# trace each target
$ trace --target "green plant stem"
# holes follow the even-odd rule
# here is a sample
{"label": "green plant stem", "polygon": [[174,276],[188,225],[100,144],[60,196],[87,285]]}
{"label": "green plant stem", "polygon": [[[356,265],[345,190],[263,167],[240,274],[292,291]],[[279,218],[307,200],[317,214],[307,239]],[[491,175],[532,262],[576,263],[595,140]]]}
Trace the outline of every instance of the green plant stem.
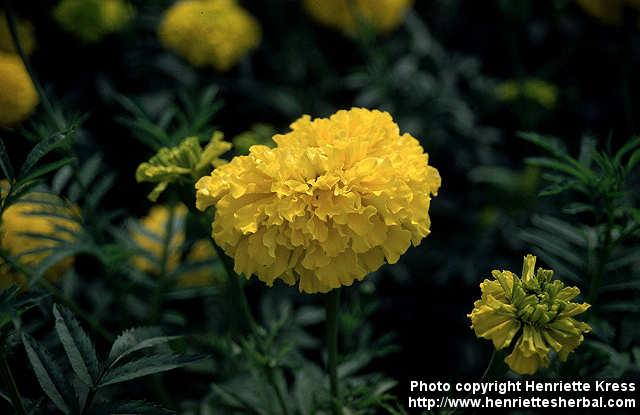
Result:
{"label": "green plant stem", "polygon": [[232,261],[216,243],[212,241],[213,246],[219,259],[221,260],[227,276],[227,281],[229,292],[229,300],[238,308],[239,314],[233,318],[234,329],[242,333],[254,332],[256,327],[256,323],[253,317],[244,291],[240,283],[239,276],[235,273]]}
{"label": "green plant stem", "polygon": [[81,410],[81,415],[87,414],[92,402],[95,397],[97,390],[96,388],[92,387],[89,391],[85,400],[82,411]]}
{"label": "green plant stem", "polygon": [[328,368],[330,383],[330,388],[332,399],[333,415],[342,415],[342,407],[337,373],[338,357],[338,322],[339,300],[339,289],[335,289],[326,294],[326,337],[328,353]]}
{"label": "green plant stem", "polygon": [[283,415],[289,415],[288,409],[282,394],[275,380],[275,376],[274,371],[272,366],[266,366],[267,376],[268,383],[272,386],[276,394],[277,399]]}
{"label": "green plant stem", "polygon": [[596,270],[591,279],[588,296],[588,302],[592,304],[597,300],[598,294],[605,271],[606,265],[610,257],[613,245],[612,234],[614,223],[613,215],[611,206],[607,205],[607,221],[605,227],[601,245],[598,250],[598,253]]}
{"label": "green plant stem", "polygon": [[5,351],[2,349],[0,359],[0,375],[3,379],[10,396],[11,402],[16,414],[21,415],[26,415],[27,413],[25,409],[18,389],[16,384],[6,357]]}
{"label": "green plant stem", "polygon": [[64,129],[64,123],[58,117],[53,109],[52,105],[40,84],[30,64],[27,56],[22,46],[19,38],[15,16],[12,5],[10,0],[3,0],[6,18],[14,46],[24,65],[35,87],[40,100],[47,113],[60,129]]}

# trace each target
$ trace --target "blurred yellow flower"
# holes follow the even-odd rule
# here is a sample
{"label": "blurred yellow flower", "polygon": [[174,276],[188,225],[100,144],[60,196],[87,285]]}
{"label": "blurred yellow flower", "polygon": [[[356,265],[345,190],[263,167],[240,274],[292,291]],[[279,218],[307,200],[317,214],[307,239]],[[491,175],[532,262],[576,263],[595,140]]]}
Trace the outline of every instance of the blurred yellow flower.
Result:
{"label": "blurred yellow flower", "polygon": [[0,126],[10,126],[24,120],[30,115],[37,105],[39,101],[38,95],[34,85],[24,65],[19,56],[12,54],[0,52]]}
{"label": "blurred yellow flower", "polygon": [[[20,19],[16,19],[16,27],[19,40],[24,52],[28,55],[32,53],[36,46],[36,44],[33,27],[30,22]],[[0,52],[17,53],[10,31],[6,14],[2,11],[0,11]]]}
{"label": "blurred yellow flower", "polygon": [[640,10],[640,0],[576,0],[582,9],[588,14],[602,21],[603,23],[613,25],[619,25],[623,23],[624,13],[625,6]]}
{"label": "blurred yellow flower", "polygon": [[183,57],[196,67],[212,66],[219,71],[227,71],[249,52],[259,45],[261,37],[261,30],[258,21],[233,0],[183,0],[174,4],[165,14],[159,28],[159,36],[162,43],[165,47]]}
{"label": "blurred yellow flower", "polygon": [[505,102],[512,102],[522,98],[536,103],[545,108],[550,110],[556,107],[558,96],[558,88],[554,85],[541,79],[531,78],[527,78],[522,81],[508,80],[497,85],[495,92],[498,99]]}
{"label": "blurred yellow flower", "polygon": [[575,287],[565,287],[561,281],[552,279],[553,271],[539,268],[534,275],[536,257],[528,254],[524,259],[522,276],[518,277],[510,271],[492,271],[493,280],[485,279],[480,285],[482,293],[481,299],[474,302],[474,308],[469,315],[476,336],[491,340],[497,350],[509,347],[519,335],[511,352],[505,359],[512,371],[521,374],[533,374],[541,367],[546,367],[550,364],[549,354],[552,350],[557,353],[561,361],[565,361],[570,353],[583,342],[583,334],[591,330],[588,324],[572,318],[586,311],[590,306],[585,303],[576,303],[571,301],[581,292]]}
{"label": "blurred yellow flower", "polygon": [[135,13],[133,8],[126,0],[61,0],[53,11],[54,17],[63,29],[71,33],[83,41],[89,43],[98,41],[107,35],[122,30],[132,19]]}
{"label": "blurred yellow flower", "polygon": [[[163,273],[167,274],[175,272],[181,262],[182,252],[186,241],[185,222],[188,211],[185,205],[180,204],[172,208],[164,205],[153,206],[148,215],[140,220],[139,223],[129,228],[130,235],[135,243],[144,252],[137,255],[133,258],[133,265],[141,271],[151,274],[158,275],[163,272],[162,267],[163,258],[166,258]],[[222,282],[222,277],[216,269],[208,263],[217,256],[209,240],[198,240],[192,246],[185,258],[186,270],[175,277],[178,287],[187,287],[200,286]],[[164,250],[166,245],[168,249],[165,254]]]}
{"label": "blurred yellow flower", "polygon": [[[160,274],[163,258],[165,258],[164,272],[171,272],[176,268],[180,261],[182,247],[185,241],[185,222],[188,209],[183,205],[178,205],[172,208],[164,205],[154,205],[148,215],[141,219],[139,225],[130,228],[130,233],[133,240],[146,254],[134,257],[134,266],[145,273]],[[168,252],[163,252],[166,245]]]}
{"label": "blurred yellow flower", "polygon": [[[0,227],[0,247],[17,260],[20,265],[31,269],[38,266],[45,258],[52,254],[52,250],[63,243],[73,241],[74,236],[81,228],[81,220],[75,208],[69,206],[55,195],[46,193],[33,192],[24,196],[4,210]],[[11,269],[10,265],[0,260],[0,288],[6,288],[11,284],[26,285],[26,277],[21,273]],[[45,277],[51,281],[57,281],[73,263],[73,257],[68,257],[55,264],[45,273]],[[6,186],[6,181],[2,184]]]}
{"label": "blurred yellow flower", "polygon": [[320,23],[332,28],[338,29],[348,34],[354,35],[358,33],[362,27],[370,28],[380,33],[390,32],[403,22],[406,12],[413,5],[413,0],[304,0],[305,7],[314,19]]}
{"label": "blurred yellow flower", "polygon": [[204,210],[211,206],[216,207],[212,236],[220,247],[235,260],[235,270],[248,278],[255,274],[270,287],[278,277],[291,285],[298,283],[300,291],[308,293],[325,292],[364,278],[367,274],[376,270],[386,261],[394,264],[411,244],[418,245],[430,231],[429,207],[431,198],[440,188],[440,176],[436,169],[428,165],[428,156],[415,138],[408,134],[400,134],[398,126],[387,112],[356,108],[339,111],[330,117],[312,120],[305,115],[291,125],[292,132],[274,137],[277,147],[253,146],[248,156],[235,157],[230,163],[218,168],[197,182],[197,209]]}
{"label": "blurred yellow flower", "polygon": [[232,144],[223,140],[224,136],[221,132],[214,132],[210,141],[203,149],[197,137],[189,137],[185,139],[175,147],[163,147],[147,162],[141,163],[136,171],[136,181],[158,183],[148,197],[151,201],[155,201],[170,183],[182,180],[195,180],[209,173],[212,168],[227,162],[219,157],[231,149]]}

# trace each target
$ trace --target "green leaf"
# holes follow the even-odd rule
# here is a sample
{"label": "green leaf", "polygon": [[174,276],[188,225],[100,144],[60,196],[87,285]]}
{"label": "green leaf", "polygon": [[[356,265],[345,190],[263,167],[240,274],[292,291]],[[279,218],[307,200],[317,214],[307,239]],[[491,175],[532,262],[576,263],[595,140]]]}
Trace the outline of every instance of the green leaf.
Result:
{"label": "green leaf", "polygon": [[122,402],[106,402],[93,405],[88,414],[95,415],[155,415],[174,414],[175,412],[155,404],[139,400],[134,401]]}
{"label": "green leaf", "polygon": [[11,181],[14,179],[14,170],[7,153],[6,148],[4,144],[4,140],[0,138],[0,166],[6,178]]}
{"label": "green leaf", "polygon": [[74,162],[76,160],[75,157],[67,157],[57,161],[49,163],[39,167],[28,174],[28,176],[20,178],[20,182],[27,182],[38,179],[47,174],[51,172],[59,169]]}
{"label": "green leaf", "polygon": [[47,396],[51,399],[58,409],[67,414],[79,414],[78,398],[68,379],[57,364],[44,348],[43,348],[27,334],[23,333],[22,340],[27,356],[36,375],[38,382]]}
{"label": "green leaf", "polygon": [[50,152],[63,146],[66,144],[71,136],[72,135],[66,132],[64,133],[56,133],[40,142],[35,146],[27,156],[25,161],[22,166],[18,177],[22,178],[29,174],[38,161]]}
{"label": "green leaf", "polygon": [[204,356],[184,356],[172,354],[154,354],[156,355],[145,356],[139,359],[131,361],[111,369],[106,373],[98,387],[105,386],[127,381],[152,374],[171,370],[202,360]]}
{"label": "green leaf", "polygon": [[118,336],[112,346],[107,362],[110,368],[123,358],[137,351],[157,346],[163,344],[180,337],[181,336],[162,336],[161,330],[156,327],[141,327],[129,329],[125,331]]}
{"label": "green leaf", "polygon": [[72,367],[74,371],[87,386],[94,387],[98,380],[100,375],[100,365],[97,358],[96,351],[89,337],[79,324],[71,312],[64,308],[54,304],[53,311],[55,318],[55,328]]}

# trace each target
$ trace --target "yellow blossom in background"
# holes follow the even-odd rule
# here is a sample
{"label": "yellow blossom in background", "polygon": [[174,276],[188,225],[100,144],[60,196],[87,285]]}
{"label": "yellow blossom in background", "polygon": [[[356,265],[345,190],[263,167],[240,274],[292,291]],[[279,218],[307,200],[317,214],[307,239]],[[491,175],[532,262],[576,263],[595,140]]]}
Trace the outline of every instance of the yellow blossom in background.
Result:
{"label": "yellow blossom in background", "polygon": [[428,156],[415,138],[406,133],[401,135],[398,126],[387,112],[355,108],[337,112],[329,118],[312,119],[305,115],[291,125],[291,132],[273,137],[277,147],[252,146],[249,155],[236,157],[230,163],[218,168],[197,182],[197,208],[201,210],[216,206],[212,234],[216,242],[235,262],[235,271],[248,277],[255,275],[270,287],[278,277],[291,285],[298,283],[300,291],[308,293],[325,292],[364,278],[367,274],[376,270],[386,261],[394,264],[411,244],[418,245],[430,232],[429,208],[431,199],[441,186],[438,170],[428,165]]}
{"label": "yellow blossom in background", "polygon": [[619,25],[623,23],[624,17],[624,10],[626,6],[640,11],[640,0],[576,0],[580,7],[588,14],[598,19],[606,24],[613,25]]}
{"label": "yellow blossom in background", "polygon": [[261,30],[258,21],[233,0],[183,0],[176,3],[166,11],[159,28],[159,36],[162,43],[165,47],[183,57],[196,67],[212,66],[219,71],[227,71],[248,53],[259,45],[261,37]]}
{"label": "yellow blossom in background", "polygon": [[357,34],[362,26],[370,28],[380,33],[390,32],[403,22],[406,12],[413,5],[413,0],[304,0],[305,7],[312,17],[320,23],[352,35]]}
{"label": "yellow blossom in background", "polygon": [[477,336],[491,340],[497,350],[514,346],[505,361],[514,372],[521,374],[533,374],[541,367],[547,367],[550,362],[549,354],[552,350],[558,355],[561,361],[565,361],[570,353],[583,342],[583,334],[591,330],[588,324],[578,321],[573,317],[584,312],[589,308],[589,304],[571,302],[581,292],[577,287],[565,287],[560,280],[552,280],[553,271],[540,268],[535,272],[536,257],[528,254],[524,259],[522,276],[518,277],[510,271],[492,271],[493,280],[485,279],[480,285],[482,297],[474,303],[474,308],[468,316],[471,320],[472,328]]}
{"label": "yellow blossom in background", "polygon": [[509,80],[498,84],[495,91],[497,97],[500,101],[511,102],[521,99],[532,101],[549,110],[555,108],[558,98],[558,90],[556,86],[543,80],[534,78],[528,78],[521,81]]}
{"label": "yellow blossom in background", "polygon": [[[47,257],[52,254],[52,249],[65,243],[73,241],[74,236],[81,228],[81,220],[75,208],[69,206],[55,195],[44,193],[33,192],[24,196],[4,210],[0,227],[0,247],[17,260],[21,266],[32,268],[36,267]],[[25,286],[27,282],[26,277],[21,273],[11,269],[10,265],[0,260],[0,288],[5,288],[12,284]],[[73,263],[73,257],[68,257],[55,264],[45,273],[45,277],[52,281],[58,280]],[[31,252],[42,248],[40,252]]]}
{"label": "yellow blossom in background", "polygon": [[[35,50],[36,44],[33,27],[30,22],[20,19],[16,19],[16,26],[18,37],[23,50],[28,56]],[[2,11],[0,11],[0,52],[17,53],[10,31],[6,14]]]}
{"label": "yellow blossom in background", "polygon": [[[180,204],[174,207],[159,205],[153,206],[148,215],[128,228],[133,242],[144,252],[137,255],[133,258],[133,265],[142,272],[158,275],[162,272],[162,265],[163,257],[166,257],[165,274],[173,273],[181,263],[182,251],[186,241],[185,222],[188,211],[185,205]],[[178,287],[188,287],[199,286],[221,282],[222,278],[217,270],[208,263],[217,256],[209,240],[197,240],[186,255],[185,264],[190,265],[197,264],[201,266],[187,268],[187,270],[176,276]],[[165,254],[164,250],[166,245],[168,249]]]}
{"label": "yellow blossom in background", "polygon": [[[179,205],[173,208],[162,205],[157,205],[152,207],[148,215],[141,219],[138,227],[131,227],[130,231],[133,241],[148,255],[139,255],[134,258],[134,266],[144,272],[156,274],[161,272],[160,266],[163,257],[166,257],[165,272],[169,272],[175,269],[180,262],[181,250],[185,240],[185,222],[188,209],[183,205]],[[167,252],[163,252],[166,244]]]}
{"label": "yellow blossom in background", "polygon": [[24,65],[19,56],[12,54],[0,52],[0,126],[11,126],[24,120],[33,112],[39,101],[38,95],[34,85]]}
{"label": "yellow blossom in background", "polygon": [[106,35],[120,31],[131,21],[135,13],[133,8],[126,0],[61,0],[54,9],[53,13],[56,20],[64,30],[71,33],[83,41],[89,43],[98,41]]}
{"label": "yellow blossom in background", "polygon": [[[201,266],[196,269],[190,270],[180,274],[178,278],[178,287],[196,287],[210,285],[219,285],[224,283],[225,273],[211,266]],[[186,264],[201,264],[206,262],[210,262],[213,258],[218,258],[211,240],[198,240],[193,244],[186,257]]]}
{"label": "yellow blossom in background", "polygon": [[158,183],[148,197],[151,201],[155,201],[170,183],[181,181],[193,181],[209,173],[215,167],[225,164],[226,160],[219,157],[231,149],[232,144],[225,141],[222,132],[215,132],[207,145],[203,149],[197,137],[188,137],[176,146],[162,148],[147,162],[140,164],[136,171],[136,179],[139,183],[144,182]]}

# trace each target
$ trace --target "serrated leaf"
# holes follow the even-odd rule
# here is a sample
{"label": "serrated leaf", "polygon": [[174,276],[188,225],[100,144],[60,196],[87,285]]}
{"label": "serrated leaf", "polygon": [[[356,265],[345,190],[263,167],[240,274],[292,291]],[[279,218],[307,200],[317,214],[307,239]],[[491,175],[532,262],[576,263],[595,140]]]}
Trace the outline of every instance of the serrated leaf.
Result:
{"label": "serrated leaf", "polygon": [[112,366],[125,357],[137,351],[157,346],[178,338],[180,336],[162,336],[161,329],[154,327],[140,327],[127,330],[120,334],[114,342],[108,357],[108,365]]}
{"label": "serrated leaf", "polygon": [[0,166],[5,176],[8,180],[12,181],[14,177],[14,171],[4,144],[4,140],[0,138]]}
{"label": "serrated leaf", "polygon": [[146,376],[151,374],[163,372],[175,369],[195,362],[203,359],[203,356],[184,356],[172,354],[157,354],[155,355],[145,356],[139,359],[128,362],[120,366],[116,366],[108,371],[99,385],[101,387],[127,381]]}
{"label": "serrated leaf", "polygon": [[120,402],[109,402],[94,404],[88,414],[95,415],[155,415],[174,414],[174,411],[164,408],[156,404],[139,400],[134,401]]}
{"label": "serrated leaf", "polygon": [[27,156],[22,166],[18,177],[21,178],[29,174],[39,160],[52,151],[65,145],[71,134],[66,133],[56,133],[38,143]]}
{"label": "serrated leaf", "polygon": [[95,348],[86,332],[81,328],[78,322],[70,311],[55,304],[53,307],[53,311],[55,318],[55,329],[66,353],[72,368],[78,376],[87,386],[92,387],[97,383],[100,375],[100,367]]}
{"label": "serrated leaf", "polygon": [[22,342],[26,350],[28,359],[36,375],[38,382],[47,396],[51,399],[58,409],[67,414],[79,414],[78,400],[75,391],[57,363],[53,359],[44,348],[43,348],[27,334],[22,333]]}

